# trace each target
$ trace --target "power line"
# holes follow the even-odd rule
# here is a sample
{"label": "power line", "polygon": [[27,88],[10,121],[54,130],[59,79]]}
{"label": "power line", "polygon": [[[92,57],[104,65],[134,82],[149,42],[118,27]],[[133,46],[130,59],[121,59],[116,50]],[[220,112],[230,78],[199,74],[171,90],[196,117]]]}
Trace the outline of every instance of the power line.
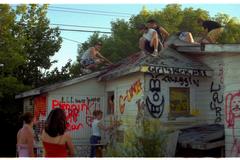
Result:
{"label": "power line", "polygon": [[75,27],[79,27],[90,28],[105,29],[110,29],[112,28],[102,27],[88,26],[81,26],[77,25],[63,24],[56,24],[54,23],[49,25],[63,26]]}
{"label": "power line", "polygon": [[88,14],[92,15],[105,16],[109,16],[114,17],[112,16],[119,17],[131,17],[129,16],[122,16],[110,14],[106,14],[96,13],[87,12],[75,11],[67,10],[53,9],[47,9],[50,11],[65,12],[73,13]]}
{"label": "power line", "polygon": [[64,37],[62,36],[61,35],[62,39],[63,39],[74,42],[80,44],[81,44],[81,42],[67,38]]}
{"label": "power line", "polygon": [[59,28],[59,30],[65,31],[69,31],[82,32],[93,32],[91,33],[95,32],[109,34],[111,34],[111,32],[99,31],[95,31],[83,30],[69,29],[65,29]]}
{"label": "power line", "polygon": [[130,16],[133,14],[130,13],[118,12],[114,12],[110,11],[112,12],[109,11],[95,10],[80,9],[78,8],[71,8],[61,7],[49,6],[49,8],[54,8],[61,9],[72,10],[81,11],[96,12],[103,13],[118,14],[128,15]]}

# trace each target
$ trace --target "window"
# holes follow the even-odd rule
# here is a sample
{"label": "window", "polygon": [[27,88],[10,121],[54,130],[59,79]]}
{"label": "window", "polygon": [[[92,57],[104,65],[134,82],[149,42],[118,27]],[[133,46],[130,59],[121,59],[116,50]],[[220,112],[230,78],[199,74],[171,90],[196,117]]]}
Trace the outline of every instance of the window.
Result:
{"label": "window", "polygon": [[170,116],[176,117],[181,116],[182,116],[190,115],[190,90],[191,89],[187,88],[171,87],[170,90]]}
{"label": "window", "polygon": [[107,111],[107,115],[115,114],[114,113],[114,93],[115,92],[111,91],[107,93],[108,95],[108,102]]}

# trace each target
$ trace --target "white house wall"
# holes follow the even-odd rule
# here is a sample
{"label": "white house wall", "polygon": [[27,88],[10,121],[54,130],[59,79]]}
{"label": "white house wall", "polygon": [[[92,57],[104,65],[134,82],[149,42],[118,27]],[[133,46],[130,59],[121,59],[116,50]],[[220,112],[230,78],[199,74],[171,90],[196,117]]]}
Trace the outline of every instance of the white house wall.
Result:
{"label": "white house wall", "polygon": [[[212,82],[214,87],[212,87],[215,92],[215,96],[213,91],[211,97],[211,101],[209,102],[214,102],[214,98],[215,100],[216,106],[222,108],[220,109],[221,117],[221,121],[225,126],[225,149],[226,157],[239,157],[240,155],[240,110],[240,92],[239,94],[240,86],[239,82],[240,78],[240,71],[239,67],[240,55],[236,54],[230,54],[224,53],[226,54],[212,55],[208,55],[198,58],[205,63],[215,71],[215,72]],[[215,110],[208,110],[211,112],[217,113],[217,109]],[[211,114],[216,117],[217,114]],[[211,92],[211,88],[209,86],[210,90]]]}
{"label": "white house wall", "polygon": [[[156,104],[158,104],[160,109],[159,111],[161,112],[157,113],[151,113],[151,110],[146,109],[145,114],[145,116],[151,118],[158,119],[166,125],[169,126],[176,128],[182,128],[194,125],[195,124],[200,123],[199,113],[200,108],[196,103],[197,96],[196,98],[196,91],[198,87],[198,85],[202,87],[203,79],[204,78],[192,77],[191,81],[192,83],[183,83],[170,81],[165,78],[169,76],[172,77],[177,77],[186,78],[185,76],[165,75],[159,75],[147,73],[146,75],[145,73],[145,86],[144,90],[145,90],[144,94],[146,100],[149,96],[150,100],[154,93],[159,95],[158,96],[160,97],[157,103],[156,101]],[[193,113],[193,112],[197,113],[197,115],[189,117],[178,117],[175,119],[171,119],[169,118],[170,106],[170,97],[169,91],[170,93],[170,87],[179,87],[190,88],[190,112]],[[150,86],[150,81],[151,79],[155,79],[156,87],[158,88],[156,81],[160,82],[160,92],[151,92],[149,88]],[[194,81],[199,79],[199,83],[193,83],[193,79]],[[148,107],[148,105],[145,106]]]}
{"label": "white house wall", "polygon": [[205,80],[201,85],[201,87],[198,87],[196,91],[196,105],[199,106],[201,114],[202,120],[206,123],[210,123],[210,124],[214,123],[223,124],[224,122],[224,100],[223,96],[224,92],[224,66],[223,57],[220,55],[216,55],[206,54],[205,56],[201,56],[197,57],[198,56],[193,56],[193,57],[209,66],[213,71],[213,75],[212,77]]}
{"label": "white house wall", "polygon": [[[108,81],[106,84],[106,90],[107,92],[112,91],[114,91],[115,96],[114,105],[115,103],[114,115],[112,115],[108,116],[106,120],[109,121],[110,117],[114,119],[120,120],[122,121],[122,125],[118,128],[118,130],[123,131],[127,128],[135,125],[138,123],[138,119],[140,115],[140,112],[143,113],[143,102],[144,82],[144,78],[143,73],[135,73],[130,75],[119,78],[115,80]],[[126,97],[125,101],[124,97]],[[125,106],[123,109],[123,105]]]}
{"label": "white house wall", "polygon": [[91,129],[90,125],[93,117],[92,114],[93,110],[98,109],[104,111],[104,107],[106,103],[104,98],[104,94],[105,88],[104,83],[99,82],[95,79],[91,79],[86,81],[85,81],[69,86],[63,88],[57,89],[48,93],[47,107],[47,115],[53,108],[61,106],[64,108],[69,124],[68,129],[69,129],[75,143],[89,143],[89,138],[91,134]]}
{"label": "white house wall", "polygon": [[227,157],[240,157],[240,77],[240,68],[239,70],[240,55],[229,55],[224,58],[224,82],[225,88],[224,92],[225,108],[225,152]]}

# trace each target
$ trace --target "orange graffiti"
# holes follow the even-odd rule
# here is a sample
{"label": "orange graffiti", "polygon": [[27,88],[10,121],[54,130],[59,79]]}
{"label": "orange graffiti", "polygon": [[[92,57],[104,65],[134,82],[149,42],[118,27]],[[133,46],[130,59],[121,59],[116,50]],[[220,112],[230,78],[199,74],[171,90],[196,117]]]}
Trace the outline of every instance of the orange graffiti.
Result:
{"label": "orange graffiti", "polygon": [[129,88],[131,89],[126,90],[126,94],[124,95],[120,95],[119,98],[119,105],[120,113],[123,114],[125,109],[125,104],[126,100],[129,102],[131,102],[132,98],[137,95],[142,91],[142,87],[141,84],[142,84],[140,80],[138,80]]}

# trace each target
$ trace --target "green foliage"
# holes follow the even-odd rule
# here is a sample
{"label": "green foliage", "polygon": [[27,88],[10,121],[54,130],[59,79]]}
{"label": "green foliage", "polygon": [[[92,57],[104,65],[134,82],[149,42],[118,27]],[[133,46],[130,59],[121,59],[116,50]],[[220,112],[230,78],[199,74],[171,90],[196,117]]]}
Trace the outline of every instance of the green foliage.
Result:
{"label": "green foliage", "polygon": [[108,147],[106,152],[106,156],[113,157],[161,157],[165,156],[166,146],[166,141],[170,132],[172,131],[165,129],[164,129],[159,120],[144,120],[144,121],[141,128],[135,126],[129,127],[126,129],[124,139],[124,143],[117,143],[112,145]]}
{"label": "green foliage", "polygon": [[28,6],[24,5],[18,7],[17,12],[19,14],[20,20],[18,23],[22,28],[21,36],[25,39],[23,47],[23,52],[26,57],[25,63],[19,69],[19,75],[18,75],[25,84],[30,85],[36,87],[40,85],[40,81],[43,76],[41,70],[45,69],[49,69],[52,64],[50,57],[54,55],[60,48],[60,45],[62,41],[58,28],[49,28],[49,21],[46,16],[47,12],[47,5],[40,5],[32,4]]}
{"label": "green foliage", "polygon": [[[215,20],[224,25],[226,30],[218,42],[223,43],[240,43],[239,36],[240,31],[239,24],[235,23],[239,20],[231,18],[225,14],[218,14],[211,18],[208,11],[201,9],[194,9],[190,7],[189,8],[181,9],[181,5],[177,4],[168,4],[164,9],[160,10],[150,11],[144,6],[138,15],[132,17],[127,21],[119,19],[115,21],[111,22],[112,26],[112,33],[109,37],[105,35],[101,36],[95,33],[84,43],[79,47],[78,57],[78,61],[82,53],[89,47],[91,46],[93,41],[100,40],[103,42],[103,47],[101,53],[112,61],[117,63],[119,60],[139,51],[138,46],[138,41],[141,35],[136,29],[137,24],[147,23],[145,22],[150,19],[154,19],[164,28],[171,34],[176,33],[180,31],[188,31],[192,33],[194,38],[197,39],[201,34],[203,28],[197,24],[197,18],[210,19]],[[75,65],[79,67],[81,65]]]}

